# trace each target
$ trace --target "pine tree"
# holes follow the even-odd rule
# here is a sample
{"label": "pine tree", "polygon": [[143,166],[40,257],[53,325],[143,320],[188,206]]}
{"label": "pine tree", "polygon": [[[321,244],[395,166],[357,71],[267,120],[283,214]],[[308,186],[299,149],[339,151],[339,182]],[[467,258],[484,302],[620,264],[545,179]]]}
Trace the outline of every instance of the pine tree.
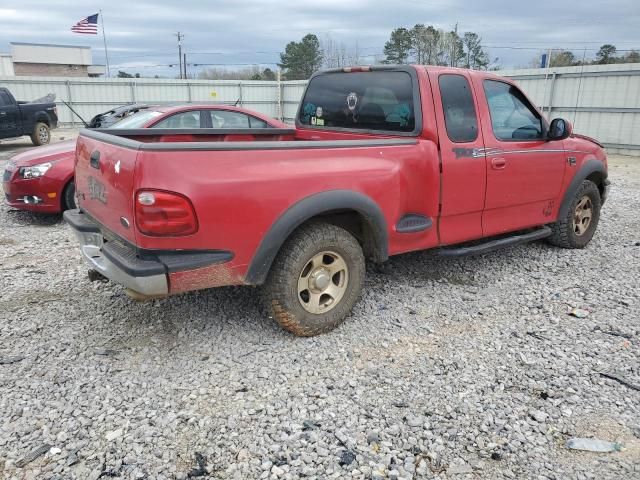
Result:
{"label": "pine tree", "polygon": [[284,52],[280,54],[281,61],[279,65],[284,71],[285,77],[290,80],[307,79],[321,67],[323,57],[320,47],[320,43],[316,35],[312,34],[308,34],[299,42],[289,42],[286,47]]}
{"label": "pine tree", "polygon": [[390,40],[386,42],[384,49],[384,53],[386,57],[383,63],[392,64],[406,64],[409,57],[412,43],[411,40],[411,34],[405,27],[395,28],[391,33]]}

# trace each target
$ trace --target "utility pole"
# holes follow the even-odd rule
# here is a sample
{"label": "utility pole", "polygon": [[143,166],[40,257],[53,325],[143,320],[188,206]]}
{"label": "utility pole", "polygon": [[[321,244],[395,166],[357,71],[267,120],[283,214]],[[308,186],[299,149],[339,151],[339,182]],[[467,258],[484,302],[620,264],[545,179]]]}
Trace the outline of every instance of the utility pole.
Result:
{"label": "utility pole", "polygon": [[177,32],[175,35],[177,36],[178,42],[178,46],[179,68],[179,76],[181,80],[183,78],[182,55],[182,40],[185,36],[181,32]]}
{"label": "utility pole", "polygon": [[456,22],[454,31],[454,35],[452,39],[451,54],[451,65],[449,66],[453,67],[457,66],[457,62],[456,53],[458,37],[458,22]]}
{"label": "utility pole", "polygon": [[187,73],[187,55],[185,52],[183,55],[184,80],[188,78]]}

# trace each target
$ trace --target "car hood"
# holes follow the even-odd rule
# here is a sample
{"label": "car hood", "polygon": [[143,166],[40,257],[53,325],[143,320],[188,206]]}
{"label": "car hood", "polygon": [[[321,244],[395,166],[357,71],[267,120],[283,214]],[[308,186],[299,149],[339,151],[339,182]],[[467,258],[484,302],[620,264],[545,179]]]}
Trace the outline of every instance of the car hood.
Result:
{"label": "car hood", "polygon": [[11,161],[15,163],[16,167],[30,166],[49,161],[54,161],[69,157],[74,155],[75,151],[76,140],[74,139],[53,144],[30,149],[11,158]]}

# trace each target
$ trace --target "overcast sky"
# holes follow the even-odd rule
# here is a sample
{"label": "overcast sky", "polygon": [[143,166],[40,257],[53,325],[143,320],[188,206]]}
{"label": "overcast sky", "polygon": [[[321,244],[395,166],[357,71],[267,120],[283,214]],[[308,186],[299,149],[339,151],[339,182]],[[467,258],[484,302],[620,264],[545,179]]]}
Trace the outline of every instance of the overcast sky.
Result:
{"label": "overcast sky", "polygon": [[[362,56],[380,54],[392,28],[423,23],[449,30],[458,22],[459,32],[474,31],[481,35],[492,58],[498,57],[503,68],[525,66],[542,50],[549,48],[571,48],[579,58],[586,46],[588,56],[593,56],[601,43],[612,43],[622,50],[640,47],[640,0],[583,0],[579,2],[542,0],[526,2],[487,0],[326,0],[317,1],[251,0],[160,0],[153,2],[136,0],[100,2],[86,0],[75,5],[59,0],[3,0],[0,6],[0,52],[9,52],[9,42],[61,43],[93,46],[94,63],[104,63],[102,36],[81,35],[70,32],[70,27],[80,19],[102,8],[112,69],[170,76],[177,75],[177,69],[166,66],[177,61],[176,31],[185,33],[184,46],[190,64],[260,64],[273,68],[288,41],[299,39],[307,33],[316,33],[321,40],[327,35],[353,49],[356,43]],[[204,67],[189,66],[190,72]]]}

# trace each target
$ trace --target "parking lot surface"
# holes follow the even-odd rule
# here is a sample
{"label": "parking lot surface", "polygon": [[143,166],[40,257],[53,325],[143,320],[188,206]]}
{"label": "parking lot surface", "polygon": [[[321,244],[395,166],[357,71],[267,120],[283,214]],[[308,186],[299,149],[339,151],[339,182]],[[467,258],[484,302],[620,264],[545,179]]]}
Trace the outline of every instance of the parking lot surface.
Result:
{"label": "parking lot surface", "polygon": [[[442,259],[425,252],[393,258],[382,270],[369,268],[364,295],[351,317],[333,333],[309,339],[294,338],[261,312],[258,289],[247,287],[213,289],[140,304],[128,298],[121,287],[107,283],[89,283],[74,237],[59,216],[35,215],[0,206],[0,477],[22,479],[173,478],[353,478],[640,479],[640,187],[640,158],[611,157],[610,165],[613,187],[594,240],[585,250],[561,250],[540,242],[472,258]],[[565,442],[577,436],[616,442],[620,451],[597,453],[568,449]],[[30,146],[27,140],[0,143],[0,171],[10,156]],[[583,319],[567,313],[575,306],[586,311]],[[69,138],[74,133],[58,130],[56,136]]]}

